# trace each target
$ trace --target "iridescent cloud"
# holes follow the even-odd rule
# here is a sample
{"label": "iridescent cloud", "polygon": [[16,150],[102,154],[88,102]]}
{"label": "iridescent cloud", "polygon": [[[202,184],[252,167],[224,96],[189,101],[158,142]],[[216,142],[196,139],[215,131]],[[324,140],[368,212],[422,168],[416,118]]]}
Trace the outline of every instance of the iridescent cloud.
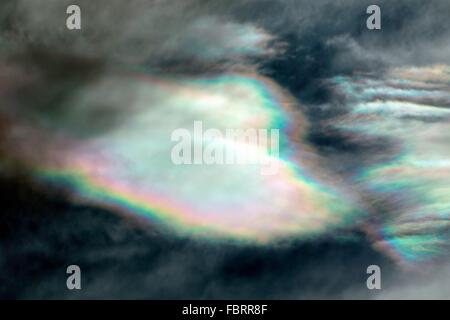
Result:
{"label": "iridescent cloud", "polygon": [[408,68],[392,70],[382,78],[361,75],[353,77],[336,77],[332,82],[337,92],[344,95],[349,104],[348,114],[338,119],[335,125],[348,135],[352,139],[364,142],[377,137],[393,145],[396,149],[387,148],[390,160],[362,169],[355,179],[369,195],[374,215],[378,215],[376,226],[370,229],[376,246],[402,262],[425,261],[436,258],[448,256],[450,244],[450,68],[446,66],[435,66],[424,68]]}
{"label": "iridescent cloud", "polygon": [[[212,238],[224,238],[263,243],[279,239],[316,236],[335,228],[355,223],[352,219],[357,213],[356,204],[350,195],[338,190],[340,185],[338,179],[325,171],[313,149],[302,141],[308,124],[301,113],[294,108],[296,102],[289,95],[268,79],[251,74],[230,74],[200,78],[178,77],[159,77],[131,74],[109,75],[81,91],[67,106],[70,126],[63,121],[36,129],[54,137],[43,148],[44,157],[34,156],[33,166],[35,174],[40,180],[66,186],[78,200],[147,218],[171,231]],[[274,175],[262,175],[259,165],[174,165],[171,160],[171,150],[174,145],[170,138],[174,129],[183,128],[192,131],[195,120],[201,120],[204,127],[224,130],[231,128],[280,129],[280,158],[265,152],[266,159],[279,167]],[[91,112],[93,108],[105,108],[116,114],[119,120],[108,130],[97,133],[95,129],[97,118],[91,118],[92,134],[79,135],[76,129],[79,118],[81,128],[86,128],[86,112]],[[120,91],[130,97],[126,104],[117,106],[111,98]],[[228,148],[234,149],[242,147],[232,142],[223,144]]]}

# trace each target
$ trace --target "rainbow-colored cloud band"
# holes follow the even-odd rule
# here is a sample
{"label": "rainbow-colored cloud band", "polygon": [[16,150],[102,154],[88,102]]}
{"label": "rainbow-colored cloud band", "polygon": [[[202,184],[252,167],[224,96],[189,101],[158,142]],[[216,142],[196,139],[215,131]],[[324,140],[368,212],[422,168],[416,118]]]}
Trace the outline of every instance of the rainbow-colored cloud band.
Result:
{"label": "rainbow-colored cloud band", "polygon": [[436,66],[426,68],[396,69],[380,79],[368,76],[340,77],[332,81],[338,93],[344,94],[349,102],[349,113],[336,122],[336,126],[348,134],[351,139],[363,142],[378,138],[385,139],[396,148],[394,152],[388,147],[384,158],[389,160],[364,168],[354,179],[369,193],[371,200],[386,203],[389,208],[375,229],[376,246],[385,250],[391,255],[404,262],[423,261],[448,256],[450,241],[450,68],[446,66]]}
{"label": "rainbow-colored cloud band", "polygon": [[[312,148],[301,140],[308,124],[301,114],[292,107],[296,102],[268,79],[249,74],[231,74],[200,79],[178,79],[128,75],[104,80],[118,89],[125,83],[133,87],[132,104],[118,108],[127,111],[118,125],[104,133],[77,140],[74,146],[63,151],[54,150],[52,160],[36,167],[38,178],[67,186],[78,199],[146,217],[172,231],[213,238],[228,238],[262,243],[284,238],[316,236],[333,228],[352,224],[356,205],[350,196],[338,191],[336,178],[316,171],[321,165]],[[193,122],[201,119],[204,127],[224,130],[230,128],[280,129],[280,157],[259,149],[269,164],[276,164],[278,171],[272,175],[262,175],[259,165],[174,165],[170,157],[174,143],[169,139],[174,129],[183,128],[192,131]],[[73,107],[87,110],[103,99],[102,82],[84,91],[75,101]],[[226,140],[223,146],[234,151],[242,146]],[[69,137],[73,132],[62,132]]]}

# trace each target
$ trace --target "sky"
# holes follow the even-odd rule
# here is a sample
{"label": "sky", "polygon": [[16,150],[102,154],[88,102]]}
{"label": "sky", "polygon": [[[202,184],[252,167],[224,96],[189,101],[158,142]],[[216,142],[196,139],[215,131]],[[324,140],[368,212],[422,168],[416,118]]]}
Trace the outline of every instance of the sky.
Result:
{"label": "sky", "polygon": [[[4,197],[0,228],[0,297],[22,299],[38,298],[89,299],[93,298],[290,299],[410,299],[449,298],[450,130],[450,29],[448,1],[377,1],[229,0],[77,1],[82,13],[82,30],[66,30],[66,9],[71,1],[17,0],[0,3],[0,188]],[[272,153],[251,142],[241,144],[226,138],[202,146],[213,146],[229,152],[253,152],[277,171],[265,176],[257,165],[175,165],[171,159],[173,131],[182,128],[195,137],[194,121],[202,121],[204,128],[279,130],[279,154]],[[82,271],[83,290],[71,291],[65,287],[67,265],[78,264]],[[382,290],[367,290],[367,266],[380,265],[382,272]],[[373,3],[381,8],[381,30],[366,29],[366,8]]]}

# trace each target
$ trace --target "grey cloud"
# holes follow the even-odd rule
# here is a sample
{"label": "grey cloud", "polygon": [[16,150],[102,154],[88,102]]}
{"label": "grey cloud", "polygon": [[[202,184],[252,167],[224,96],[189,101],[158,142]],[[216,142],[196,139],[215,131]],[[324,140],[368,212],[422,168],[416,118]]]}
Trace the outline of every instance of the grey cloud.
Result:
{"label": "grey cloud", "polygon": [[75,32],[66,29],[66,8],[72,1],[41,0],[37,1],[20,0],[13,4],[3,4],[4,13],[3,22],[8,21],[6,30],[1,33],[1,40],[8,45],[0,51],[32,47],[62,53],[106,60],[112,63],[141,65],[150,68],[159,68],[163,66],[182,68],[194,63],[199,68],[204,64],[210,64],[228,62],[239,66],[239,60],[244,65],[246,58],[271,54],[267,44],[274,39],[265,31],[249,23],[239,23],[228,18],[224,19],[219,12],[213,11],[213,6],[204,1],[197,0],[177,1],[142,0],[122,1],[78,1],[82,14],[82,30]]}

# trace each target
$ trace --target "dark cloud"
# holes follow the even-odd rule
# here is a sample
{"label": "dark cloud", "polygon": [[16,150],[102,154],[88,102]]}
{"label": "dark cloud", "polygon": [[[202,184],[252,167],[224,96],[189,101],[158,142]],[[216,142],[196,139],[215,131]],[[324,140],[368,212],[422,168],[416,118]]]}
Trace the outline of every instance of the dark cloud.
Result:
{"label": "dark cloud", "polygon": [[[9,221],[2,225],[0,246],[2,254],[0,295],[4,298],[63,298],[68,299],[91,298],[152,298],[156,299],[179,298],[243,298],[326,298],[341,297],[343,291],[356,287],[361,293],[361,297],[370,297],[369,291],[365,291],[365,268],[360,267],[369,261],[383,266],[387,271],[393,269],[392,262],[372,250],[362,234],[357,234],[345,241],[323,238],[316,241],[279,245],[275,247],[240,245],[223,242],[207,242],[186,238],[178,238],[160,232],[147,222],[143,224],[131,218],[125,219],[98,208],[70,204],[58,191],[50,193],[11,181],[2,180],[1,191],[7,201],[3,202],[2,221]],[[72,264],[78,264],[82,270],[82,290],[78,292],[65,289],[66,267]],[[318,271],[318,265],[324,268]]]}

